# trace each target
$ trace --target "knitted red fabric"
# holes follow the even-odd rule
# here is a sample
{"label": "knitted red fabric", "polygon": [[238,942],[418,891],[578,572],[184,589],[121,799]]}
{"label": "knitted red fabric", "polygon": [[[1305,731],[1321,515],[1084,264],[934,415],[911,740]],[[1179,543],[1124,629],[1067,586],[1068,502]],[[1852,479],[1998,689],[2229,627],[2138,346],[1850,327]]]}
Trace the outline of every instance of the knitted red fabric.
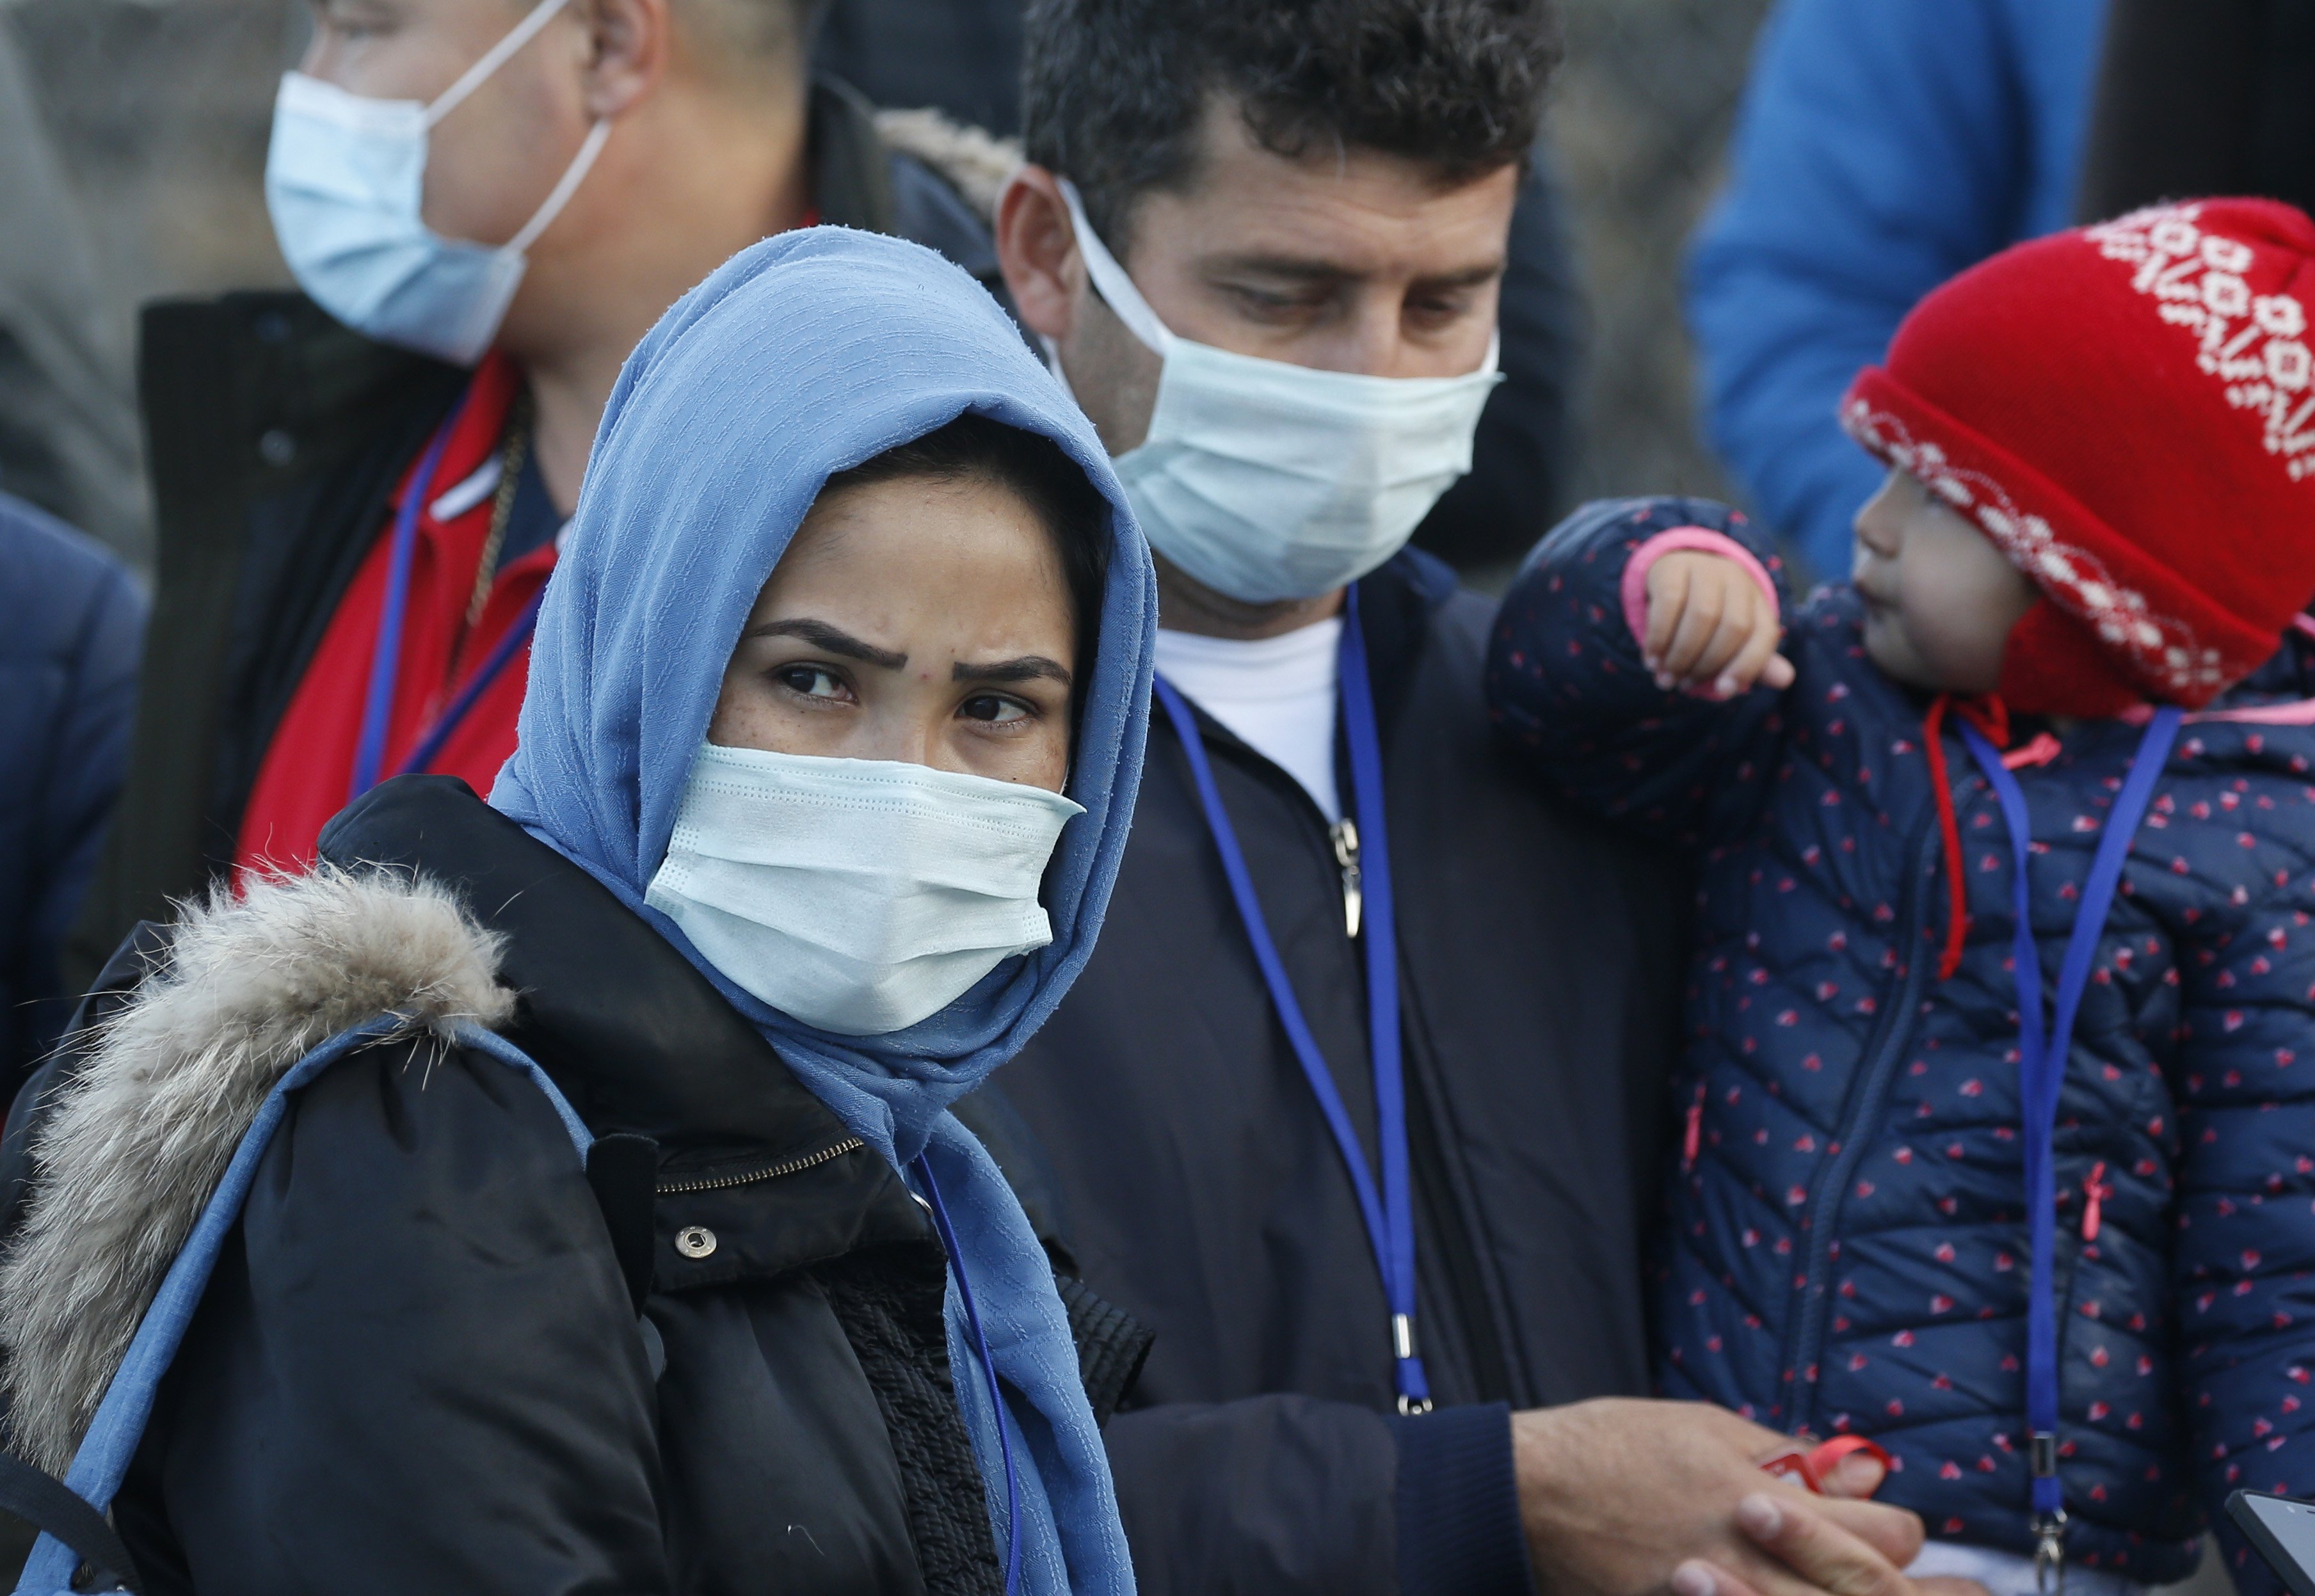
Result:
{"label": "knitted red fabric", "polygon": [[2213,200],[2158,208],[2012,248],[1931,293],[1903,323],[1884,367],[1861,373],[1842,405],[1842,423],[1868,451],[1914,475],[1979,526],[2044,594],[2009,638],[2000,693],[2017,711],[2109,716],[2146,697],[2197,708],[2272,656],[2293,617],[2315,594],[2315,221],[2287,205],[2254,200]]}

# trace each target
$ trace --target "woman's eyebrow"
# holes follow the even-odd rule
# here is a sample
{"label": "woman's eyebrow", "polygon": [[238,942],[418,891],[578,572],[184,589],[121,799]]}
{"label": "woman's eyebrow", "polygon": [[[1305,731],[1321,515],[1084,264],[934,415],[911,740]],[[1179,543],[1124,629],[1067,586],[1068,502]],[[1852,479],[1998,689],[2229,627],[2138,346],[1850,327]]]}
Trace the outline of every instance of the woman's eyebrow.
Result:
{"label": "woman's eyebrow", "polygon": [[980,663],[956,661],[953,667],[953,680],[1001,683],[1017,682],[1038,678],[1051,678],[1066,687],[1073,683],[1072,674],[1058,662],[1047,657],[1031,655],[1007,661]]}
{"label": "woman's eyebrow", "polygon": [[742,640],[776,635],[794,636],[834,654],[868,663],[887,669],[898,670],[907,666],[907,653],[880,649],[828,623],[812,618],[793,618],[767,623],[749,629]]}

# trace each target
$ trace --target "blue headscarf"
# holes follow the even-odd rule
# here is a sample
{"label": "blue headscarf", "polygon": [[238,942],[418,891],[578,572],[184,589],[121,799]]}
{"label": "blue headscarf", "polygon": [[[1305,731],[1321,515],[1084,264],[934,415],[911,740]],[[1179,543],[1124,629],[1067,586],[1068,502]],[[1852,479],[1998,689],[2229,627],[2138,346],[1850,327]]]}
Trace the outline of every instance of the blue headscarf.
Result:
{"label": "blue headscarf", "polygon": [[[572,529],[538,617],[517,750],[495,785],[492,802],[597,877],[684,952],[761,1030],[811,1090],[898,1168],[924,1155],[944,1196],[1007,1400],[1020,1481],[1020,1524],[1003,1524],[1003,1466],[987,1390],[952,1287],[949,1317],[953,1380],[1003,1537],[1021,1537],[1024,1591],[1123,1596],[1133,1585],[1112,1481],[1049,1265],[1016,1200],[987,1152],[947,1110],[1021,1047],[1050,1015],[1088,958],[1121,862],[1140,776],[1150,691],[1157,600],[1151,563],[1097,436],[989,295],[957,268],[916,244],[845,229],[821,228],[777,237],[741,253],[672,308],[628,359],[603,416]],[[970,411],[1054,440],[1111,503],[1113,545],[1091,672],[1081,669],[1081,714],[1067,793],[1087,811],[1067,826],[1044,882],[1051,944],[1007,962],[937,1015],[888,1036],[840,1037],[794,1022],[728,981],[642,895],[665,856],[687,776],[747,615],[828,476],[929,432]]]}

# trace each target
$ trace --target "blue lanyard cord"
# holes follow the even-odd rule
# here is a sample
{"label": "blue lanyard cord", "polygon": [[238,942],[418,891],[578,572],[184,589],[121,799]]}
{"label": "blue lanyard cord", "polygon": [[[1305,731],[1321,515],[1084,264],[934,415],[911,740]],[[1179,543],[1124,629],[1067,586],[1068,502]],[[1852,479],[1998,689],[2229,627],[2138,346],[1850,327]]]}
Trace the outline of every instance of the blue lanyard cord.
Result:
{"label": "blue lanyard cord", "polygon": [[349,795],[350,803],[375,786],[380,777],[397,678],[419,517],[432,490],[444,452],[468,401],[464,397],[434,435],[408,483],[395,517],[386,590],[372,659],[364,712]]}
{"label": "blue lanyard cord", "polygon": [[[375,643],[348,802],[368,794],[381,780],[398,678],[420,515],[431,496],[443,455],[464,414],[468,400],[464,396],[430,443],[396,511],[377,637]],[[486,656],[468,681],[394,774],[424,770],[535,631],[543,588]]]}
{"label": "blue lanyard cord", "polygon": [[1009,1596],[1019,1591],[1022,1556],[1019,1526],[1019,1492],[1017,1472],[998,1371],[979,1317],[964,1261],[927,1159],[920,1155],[910,1166],[920,1183],[927,1203],[947,1255],[986,1379],[1005,1470],[1007,1546],[1005,1589]]}
{"label": "blue lanyard cord", "polygon": [[1315,1041],[1268,927],[1238,839],[1220,795],[1195,715],[1178,690],[1161,678],[1156,683],[1158,698],[1177,732],[1237,909],[1281,1023],[1349,1172],[1389,1306],[1396,1387],[1402,1413],[1422,1413],[1432,1407],[1428,1384],[1415,1334],[1416,1278],[1392,889],[1380,747],[1360,623],[1358,587],[1351,587],[1338,661],[1343,722],[1351,763],[1355,818],[1360,829],[1370,1049],[1382,1179],[1380,1192],[1323,1054]]}
{"label": "blue lanyard cord", "polygon": [[2057,1563],[2066,1516],[2056,1467],[2060,1375],[2055,1290],[2055,1210],[2054,1130],[2075,1022],[2122,874],[2181,723],[2181,712],[2169,707],[2154,714],[2111,811],[2088,879],[2060,971],[2053,1013],[2044,1032],[2042,963],[2030,921],[2032,836],[2025,794],[1989,740],[1965,721],[1961,733],[2000,802],[2013,848],[2014,971],[2018,991],[2022,1160],[2032,1252],[2026,1377],[2032,1501],[2041,1546],[2036,1558],[2045,1568]]}
{"label": "blue lanyard cord", "polygon": [[395,774],[406,774],[426,769],[483,693],[496,681],[514,657],[532,638],[545,592],[543,585],[528,602],[524,609],[483,659],[469,680],[426,732]]}

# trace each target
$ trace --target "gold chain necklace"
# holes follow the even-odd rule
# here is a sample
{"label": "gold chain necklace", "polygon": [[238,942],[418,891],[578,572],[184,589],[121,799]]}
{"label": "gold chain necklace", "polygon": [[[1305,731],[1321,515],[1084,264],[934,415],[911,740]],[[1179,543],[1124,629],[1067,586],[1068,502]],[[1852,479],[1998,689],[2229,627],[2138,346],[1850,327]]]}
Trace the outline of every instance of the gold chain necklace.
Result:
{"label": "gold chain necklace", "polygon": [[499,562],[531,445],[533,428],[530,399],[527,392],[517,396],[510,409],[493,499],[491,522],[477,565],[475,581],[466,618],[466,629],[470,634],[479,624],[498,574]]}

